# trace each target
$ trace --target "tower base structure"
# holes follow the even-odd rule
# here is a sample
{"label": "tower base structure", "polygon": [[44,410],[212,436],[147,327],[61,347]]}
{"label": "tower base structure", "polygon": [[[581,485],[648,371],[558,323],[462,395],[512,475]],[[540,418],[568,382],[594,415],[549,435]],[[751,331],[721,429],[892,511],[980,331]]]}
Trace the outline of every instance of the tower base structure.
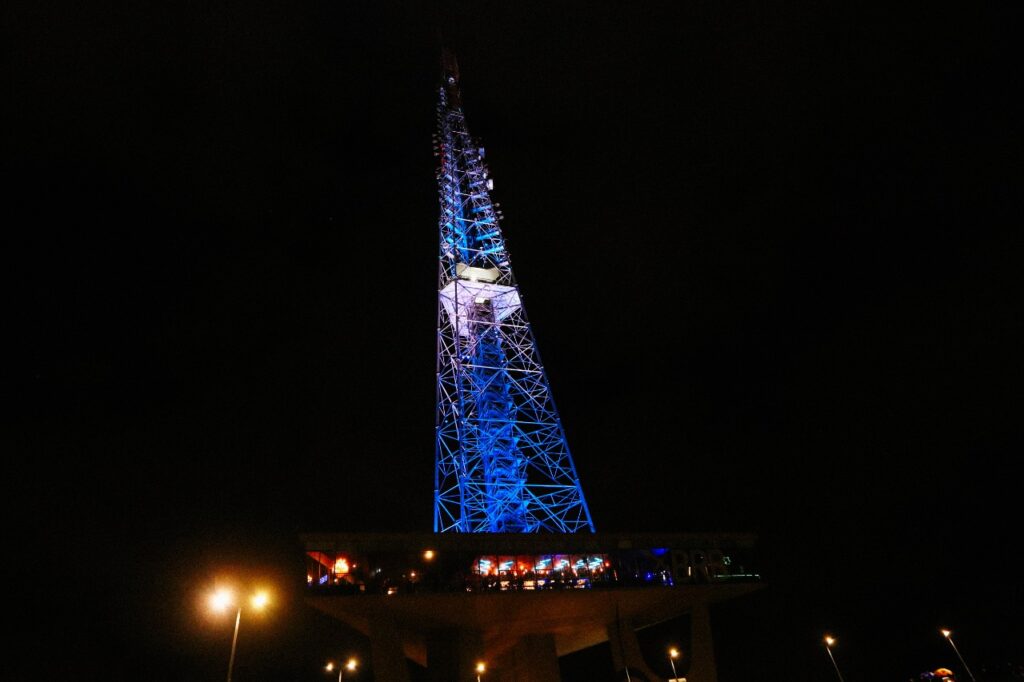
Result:
{"label": "tower base structure", "polygon": [[301,537],[306,549],[308,603],[369,637],[374,677],[378,682],[411,682],[406,657],[426,668],[430,682],[475,681],[477,664],[484,663],[486,682],[559,682],[558,658],[607,641],[618,678],[635,682],[665,680],[651,669],[662,665],[644,660],[636,631],[689,613],[691,621],[691,641],[679,643],[678,675],[694,682],[717,682],[709,613],[711,604],[750,593],[764,585],[753,567],[754,536],[745,534],[308,534]]}

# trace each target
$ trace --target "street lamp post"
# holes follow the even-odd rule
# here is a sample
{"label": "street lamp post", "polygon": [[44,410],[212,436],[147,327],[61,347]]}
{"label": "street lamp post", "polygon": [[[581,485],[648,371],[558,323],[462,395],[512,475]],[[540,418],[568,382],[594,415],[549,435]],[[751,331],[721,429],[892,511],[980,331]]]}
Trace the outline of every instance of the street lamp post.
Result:
{"label": "street lamp post", "polygon": [[967,672],[973,682],[976,682],[976,679],[964,660],[951,637],[952,631],[947,629],[943,629],[939,631],[947,640],[949,642],[964,668]]}
{"label": "street lamp post", "polygon": [[[226,589],[220,589],[211,596],[211,605],[214,610],[222,612],[229,606],[235,605],[233,592]],[[227,675],[227,682],[231,682],[235,657],[242,610],[242,604],[238,603],[237,608]],[[268,595],[261,591],[254,594],[251,598],[251,606],[258,611],[263,609],[269,601]]]}
{"label": "street lamp post", "polygon": [[[355,671],[358,665],[358,661],[354,658],[350,658],[344,666],[338,666],[338,682],[342,682],[344,669],[351,672]],[[328,662],[325,667],[326,672],[332,672],[336,665],[332,662]]]}
{"label": "street lamp post", "polygon": [[840,682],[844,682],[843,678],[840,672],[837,664],[833,654],[832,655],[831,647],[836,641],[832,636],[826,636],[824,640],[826,644],[826,649],[831,660],[833,664],[835,671]]}
{"label": "street lamp post", "polygon": [[241,612],[241,606],[239,605],[237,609],[230,657],[229,660],[229,665],[227,675],[227,682],[231,682],[232,679],[233,667],[237,645],[237,641],[239,629]]}
{"label": "street lamp post", "polygon": [[678,675],[674,664],[674,660],[680,655],[678,649],[673,647],[668,650],[669,659],[673,675],[673,680],[678,680]]}

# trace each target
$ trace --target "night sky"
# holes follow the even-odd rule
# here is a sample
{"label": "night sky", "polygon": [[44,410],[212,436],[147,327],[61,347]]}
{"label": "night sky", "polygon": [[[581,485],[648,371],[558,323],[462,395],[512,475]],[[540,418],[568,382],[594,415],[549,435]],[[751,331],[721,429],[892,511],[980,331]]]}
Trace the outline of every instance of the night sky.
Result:
{"label": "night sky", "polygon": [[277,582],[279,606],[261,622],[243,622],[236,680],[319,680],[318,664],[362,642],[302,605],[299,532],[319,530],[429,531],[432,521],[437,204],[432,143],[440,40],[457,51],[468,126],[485,144],[513,262],[597,529],[757,532],[767,589],[714,611],[720,680],[825,680],[834,674],[820,638],[832,631],[846,680],[903,680],[957,660],[937,629],[949,626],[972,669],[1024,662],[1024,581],[1021,577],[1020,376],[1022,209],[1021,7],[1014,2],[965,3],[955,13],[931,2],[907,8],[699,1],[612,8],[586,3],[377,4],[212,1],[183,3],[19,3],[4,10],[3,245],[4,262],[5,516],[17,646],[6,679],[220,679],[226,666],[231,624],[202,616],[197,600],[216,575],[241,571]]}

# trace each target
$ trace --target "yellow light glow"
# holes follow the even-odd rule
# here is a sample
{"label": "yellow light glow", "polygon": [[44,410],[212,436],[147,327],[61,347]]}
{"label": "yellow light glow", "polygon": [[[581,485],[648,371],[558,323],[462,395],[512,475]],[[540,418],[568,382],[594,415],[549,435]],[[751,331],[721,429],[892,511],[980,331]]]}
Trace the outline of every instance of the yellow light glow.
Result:
{"label": "yellow light glow", "polygon": [[427,549],[423,554],[424,559],[428,561],[432,560],[434,558],[435,554],[433,550]]}
{"label": "yellow light glow", "polygon": [[946,638],[949,638],[951,634],[951,631],[947,629],[941,629],[940,631],[942,635]]}
{"label": "yellow light glow", "polygon": [[481,661],[476,664],[476,666],[475,671],[479,674],[483,673],[486,671],[486,667],[485,663]]}
{"label": "yellow light glow", "polygon": [[833,637],[829,636],[826,636],[824,640],[827,646],[832,646],[835,642],[836,641]]}
{"label": "yellow light glow", "polygon": [[679,653],[678,649],[677,649],[673,647],[669,649],[669,656],[674,659],[678,657]]}
{"label": "yellow light glow", "polygon": [[210,601],[211,608],[218,612],[222,612],[233,603],[233,595],[230,590],[222,588],[218,590],[211,596]]}
{"label": "yellow light glow", "polygon": [[336,559],[335,566],[335,573],[344,575],[348,573],[350,569],[347,559],[344,557],[340,557]]}
{"label": "yellow light glow", "polygon": [[264,591],[260,591],[252,596],[251,601],[253,608],[260,610],[264,608],[269,602],[269,595]]}
{"label": "yellow light glow", "polygon": [[325,667],[326,672],[331,672],[334,670],[335,666],[333,662],[328,662]]}
{"label": "yellow light glow", "polygon": [[346,669],[350,671],[355,671],[357,667],[358,663],[357,659],[351,657],[346,664]]}

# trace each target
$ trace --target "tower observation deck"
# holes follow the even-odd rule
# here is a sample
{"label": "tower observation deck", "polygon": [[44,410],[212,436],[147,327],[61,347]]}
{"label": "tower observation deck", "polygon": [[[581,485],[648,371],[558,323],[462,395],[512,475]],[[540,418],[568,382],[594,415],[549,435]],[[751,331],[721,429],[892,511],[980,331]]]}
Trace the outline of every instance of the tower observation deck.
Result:
{"label": "tower observation deck", "polygon": [[479,142],[468,132],[459,89],[459,70],[454,57],[447,53],[443,57],[435,148],[440,160],[438,170],[440,205],[438,270],[437,389],[434,532],[562,532],[595,531],[517,284],[499,223],[500,214],[489,195],[493,185]]}

